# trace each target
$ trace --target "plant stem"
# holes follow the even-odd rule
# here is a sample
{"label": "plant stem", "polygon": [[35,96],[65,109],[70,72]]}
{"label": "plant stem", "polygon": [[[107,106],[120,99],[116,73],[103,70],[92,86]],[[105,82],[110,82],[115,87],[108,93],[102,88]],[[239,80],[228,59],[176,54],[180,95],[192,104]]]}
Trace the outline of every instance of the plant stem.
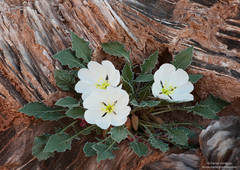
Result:
{"label": "plant stem", "polygon": [[144,127],[150,127],[157,128],[161,128],[161,126],[159,125],[149,124],[145,124],[142,122],[138,123]]}
{"label": "plant stem", "polygon": [[113,143],[108,147],[106,151],[108,151],[112,146],[113,148],[113,145],[117,142],[113,141]]}
{"label": "plant stem", "polygon": [[184,110],[185,112],[186,109],[178,107],[174,108],[171,108],[168,104],[168,109],[166,110],[162,110],[158,112],[153,112],[152,115],[156,115],[168,112],[173,111],[180,110]]}
{"label": "plant stem", "polygon": [[163,137],[159,137],[160,139],[170,143],[174,143],[172,142],[170,142],[172,141],[168,139]]}
{"label": "plant stem", "polygon": [[80,131],[74,135],[70,138],[67,140],[72,140],[73,139],[82,133],[82,132],[92,128],[93,127],[97,125],[92,125]]}
{"label": "plant stem", "polygon": [[170,126],[179,125],[189,125],[194,126],[194,123],[189,123],[185,122],[187,123],[172,123],[166,124],[166,126]]}
{"label": "plant stem", "polygon": [[[149,127],[160,128],[164,128],[162,127],[164,126],[160,125],[154,123],[146,122],[141,120],[139,124],[143,126],[144,128],[144,126]],[[166,126],[173,126],[176,125],[174,126],[183,125],[187,125],[194,126],[194,124],[193,123],[189,123],[185,122],[187,123],[170,123],[163,125]],[[149,124],[146,124],[147,123]]]}
{"label": "plant stem", "polygon": [[142,107],[138,107],[134,108],[131,112],[131,114],[135,113],[136,111],[141,110],[144,108]]}
{"label": "plant stem", "polygon": [[73,126],[78,120],[77,120],[73,122],[60,131],[59,133],[63,133],[65,131],[69,128]]}
{"label": "plant stem", "polygon": [[169,109],[166,107],[161,107],[157,106],[159,107],[154,108],[154,111],[161,111],[165,109]]}
{"label": "plant stem", "polygon": [[111,136],[109,134],[109,136],[97,143],[98,144],[102,143],[108,140]]}
{"label": "plant stem", "polygon": [[135,137],[128,129],[128,134],[132,137],[133,137],[135,141]]}
{"label": "plant stem", "polygon": [[147,115],[153,111],[154,109],[155,108],[150,108],[148,112],[147,111]]}
{"label": "plant stem", "polygon": [[188,106],[184,107],[185,110],[190,109],[192,109],[196,106]]}
{"label": "plant stem", "polygon": [[142,125],[144,127],[155,127],[152,125],[146,125],[145,123],[145,125],[141,123],[139,124]]}
{"label": "plant stem", "polygon": [[164,110],[156,112],[151,113],[153,116],[156,115],[168,112],[173,111],[172,109],[170,110],[169,108],[168,110]]}
{"label": "plant stem", "polygon": [[138,123],[144,127],[154,127],[151,125],[143,124],[142,122]]}
{"label": "plant stem", "polygon": [[174,125],[193,125],[193,123],[171,123]]}

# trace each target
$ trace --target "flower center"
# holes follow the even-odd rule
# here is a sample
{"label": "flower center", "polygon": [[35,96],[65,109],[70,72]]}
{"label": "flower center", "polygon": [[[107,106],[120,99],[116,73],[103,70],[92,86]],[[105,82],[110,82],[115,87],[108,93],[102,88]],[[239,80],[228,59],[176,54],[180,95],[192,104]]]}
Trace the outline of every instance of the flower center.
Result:
{"label": "flower center", "polygon": [[170,85],[171,86],[166,87],[165,85],[163,89],[162,87],[162,94],[169,95],[173,93],[176,88],[177,87],[174,87]]}
{"label": "flower center", "polygon": [[104,89],[104,90],[109,86],[110,86],[108,79],[108,75],[107,78],[103,80],[101,77],[96,84],[96,88],[100,89]]}
{"label": "flower center", "polygon": [[103,102],[102,101],[103,107],[102,106],[101,110],[104,114],[103,113],[102,117],[106,116],[106,114],[114,113],[116,116],[116,112],[114,111],[116,102],[115,102],[112,104],[107,104]]}
{"label": "flower center", "polygon": [[168,85],[166,82],[163,86],[163,84],[161,80],[162,92],[160,92],[160,94],[164,94],[168,96],[171,94],[173,94],[173,93],[176,88],[176,87],[171,86],[173,85]]}
{"label": "flower center", "polygon": [[101,109],[105,112],[110,113],[114,111],[114,105],[109,104],[109,105],[103,107],[105,108]]}

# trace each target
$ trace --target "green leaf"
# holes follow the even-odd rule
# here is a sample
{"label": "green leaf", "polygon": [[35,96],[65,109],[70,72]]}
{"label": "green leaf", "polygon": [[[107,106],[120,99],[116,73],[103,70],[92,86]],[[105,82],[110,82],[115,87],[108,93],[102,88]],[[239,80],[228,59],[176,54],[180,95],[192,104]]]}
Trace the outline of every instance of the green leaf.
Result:
{"label": "green leaf", "polygon": [[85,144],[83,150],[85,154],[85,156],[89,157],[97,155],[96,151],[91,147],[97,144],[94,142],[88,142],[86,143]]}
{"label": "green leaf", "polygon": [[124,79],[125,80],[129,82],[130,84],[133,80],[134,74],[130,65],[131,64],[126,63],[122,71],[122,76]]}
{"label": "green leaf", "polygon": [[191,138],[197,135],[195,134],[197,133],[195,133],[191,130],[189,128],[183,127],[177,127],[178,129],[182,129],[184,132],[185,130],[185,132],[189,138]]}
{"label": "green leaf", "polygon": [[36,137],[35,138],[33,144],[32,151],[32,155],[36,157],[39,161],[43,160],[47,160],[50,157],[54,155],[54,153],[48,152],[43,152],[45,146],[48,140],[50,135],[48,134],[44,134],[44,135]]}
{"label": "green leaf", "polygon": [[137,92],[137,95],[139,99],[139,101],[143,100],[151,94],[151,91],[152,83],[149,83],[146,85]]}
{"label": "green leaf", "polygon": [[189,81],[193,83],[197,83],[203,76],[202,74],[189,74]]}
{"label": "green leaf", "polygon": [[110,145],[111,146],[109,146],[105,144],[101,143],[97,144],[92,146],[92,147],[97,153],[97,162],[100,162],[102,160],[111,159],[115,158],[115,156],[112,152],[114,149],[115,148]]}
{"label": "green leaf", "polygon": [[160,101],[155,101],[151,100],[149,101],[142,101],[140,104],[141,106],[146,107],[154,107],[160,104]]}
{"label": "green leaf", "polygon": [[89,47],[89,43],[83,39],[78,37],[75,33],[71,32],[72,46],[73,51],[77,52],[76,53],[76,56],[79,58],[83,59],[85,63],[88,63],[91,59],[92,51]]}
{"label": "green leaf", "polygon": [[139,103],[135,100],[137,99],[132,99],[130,102],[130,104],[134,106],[139,107]]}
{"label": "green leaf", "polygon": [[74,90],[74,87],[76,83],[76,71],[59,70],[55,70],[54,75],[56,83],[56,84],[61,90],[65,91],[69,91]]}
{"label": "green leaf", "polygon": [[209,105],[199,105],[199,104],[195,106],[191,109],[188,109],[188,111],[192,111],[193,113],[203,117],[203,118],[212,119],[218,119],[218,115],[217,117],[216,112],[211,109]]}
{"label": "green leaf", "polygon": [[48,141],[44,149],[44,152],[55,152],[53,151],[61,152],[65,152],[66,150],[70,150],[71,148],[72,139],[71,136],[65,133],[58,133],[50,136]]}
{"label": "green leaf", "polygon": [[70,108],[74,107],[79,106],[79,102],[75,99],[69,96],[67,96],[67,97],[59,99],[55,104],[57,106],[66,107]]}
{"label": "green leaf", "polygon": [[123,57],[127,60],[126,61],[130,63],[131,62],[130,59],[129,52],[125,50],[124,45],[123,45],[118,42],[106,42],[108,43],[103,43],[102,46],[103,49],[106,53],[114,56]]}
{"label": "green leaf", "polygon": [[150,134],[149,135],[149,139],[148,140],[152,147],[157,148],[155,149],[159,149],[163,152],[164,152],[168,151],[169,147],[168,148],[168,144],[164,143],[163,141],[156,138],[155,137],[149,129],[145,126],[146,133]]}
{"label": "green leaf", "polygon": [[34,103],[29,103],[27,104],[22,108],[18,111],[24,113],[29,116],[33,116],[39,119],[48,120],[58,120],[64,117],[65,117],[65,115],[58,112],[64,111],[61,109],[57,108],[53,108],[49,107],[42,103],[36,102],[32,102]]}
{"label": "green leaf", "polygon": [[160,104],[160,101],[152,101],[154,100],[147,101],[143,101],[139,103],[134,99],[133,100],[132,99],[130,103],[134,106],[139,107],[152,107],[156,106]]}
{"label": "green leaf", "polygon": [[44,114],[40,114],[38,115],[40,119],[45,120],[55,121],[65,117],[65,115],[61,113],[57,112],[48,112]]}
{"label": "green leaf", "polygon": [[150,56],[146,59],[145,60],[143,64],[141,66],[142,73],[151,73],[153,69],[154,69],[156,64],[157,64],[158,58],[158,54],[159,52],[157,51],[155,52]]}
{"label": "green leaf", "polygon": [[225,101],[220,99],[221,98],[214,97],[213,95],[209,95],[207,99],[200,102],[199,104],[202,105],[208,105],[211,109],[212,110],[217,113],[221,111],[222,109],[228,105],[229,105],[229,103]]}
{"label": "green leaf", "polygon": [[193,47],[190,47],[186,49],[177,54],[174,58],[174,61],[172,63],[177,69],[180,68],[184,70],[190,65],[192,61]]}
{"label": "green leaf", "polygon": [[171,139],[171,141],[179,145],[186,146],[188,145],[188,135],[185,130],[177,128],[173,128],[166,130],[168,131],[168,135]]}
{"label": "green leaf", "polygon": [[142,74],[138,76],[134,81],[140,83],[144,82],[148,82],[153,81],[153,75],[151,74]]}
{"label": "green leaf", "polygon": [[62,65],[66,65],[70,68],[85,68],[85,67],[82,63],[80,59],[76,58],[74,54],[71,50],[72,49],[66,49],[64,50],[59,52],[53,56],[55,59],[59,60]]}
{"label": "green leaf", "polygon": [[134,89],[131,83],[130,83],[122,77],[123,89],[127,91],[129,95],[130,94],[134,94]]}
{"label": "green leaf", "polygon": [[159,149],[163,152],[165,152],[169,150],[168,144],[164,143],[163,141],[156,138],[152,135],[150,135],[149,142],[151,145],[153,147],[157,149]]}
{"label": "green leaf", "polygon": [[118,126],[120,127],[112,127],[109,133],[111,134],[111,138],[118,143],[119,143],[123,140],[127,138],[128,134],[128,130],[123,126]]}
{"label": "green leaf", "polygon": [[144,156],[146,156],[148,152],[148,149],[146,145],[142,143],[135,141],[130,143],[130,148],[133,149],[133,150],[139,157]]}
{"label": "green leaf", "polygon": [[202,101],[198,104],[191,108],[185,107],[186,110],[191,111],[195,114],[199,115],[205,118],[212,119],[216,119],[219,117],[215,114],[219,112],[223,109],[223,108],[229,104],[229,103],[226,102],[222,100],[211,95],[210,94],[206,100]]}
{"label": "green leaf", "polygon": [[84,109],[80,107],[72,107],[74,108],[70,108],[66,113],[67,116],[74,119],[80,118],[84,118],[84,115],[85,109]]}

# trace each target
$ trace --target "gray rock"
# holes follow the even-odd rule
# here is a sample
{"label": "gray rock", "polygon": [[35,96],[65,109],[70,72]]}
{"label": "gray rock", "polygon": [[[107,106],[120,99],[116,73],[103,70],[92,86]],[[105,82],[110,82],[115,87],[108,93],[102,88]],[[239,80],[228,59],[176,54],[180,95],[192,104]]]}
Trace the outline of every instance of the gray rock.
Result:
{"label": "gray rock", "polygon": [[194,153],[191,153],[187,152],[186,153],[176,154],[171,154],[167,156],[166,156],[160,160],[146,165],[144,166],[143,170],[164,170],[168,169],[175,170],[195,170],[199,169],[199,164],[200,160],[198,156]]}
{"label": "gray rock", "polygon": [[207,164],[206,166],[214,168],[227,169],[240,169],[240,117],[238,116],[227,116],[225,117],[221,117],[220,120],[214,121],[212,121],[210,125],[204,130],[203,129],[200,135],[199,138],[200,147],[204,156],[206,160]]}

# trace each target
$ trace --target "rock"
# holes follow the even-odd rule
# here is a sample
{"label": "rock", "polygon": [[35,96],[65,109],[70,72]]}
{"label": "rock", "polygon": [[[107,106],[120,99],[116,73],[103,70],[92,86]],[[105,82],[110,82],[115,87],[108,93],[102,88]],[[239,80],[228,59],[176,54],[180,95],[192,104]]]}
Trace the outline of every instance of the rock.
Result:
{"label": "rock", "polygon": [[197,154],[195,153],[191,153],[187,152],[185,153],[175,154],[171,154],[167,156],[166,156],[160,160],[154,162],[146,165],[144,166],[143,170],[163,170],[167,169],[176,170],[194,170],[199,169],[200,161],[200,160]]}
{"label": "rock", "polygon": [[221,117],[220,120],[214,121],[204,130],[203,129],[199,137],[200,146],[202,151],[202,153],[205,158],[206,164],[205,166],[208,167],[218,166],[221,168],[227,168],[231,169],[238,168],[240,169],[240,117],[238,116],[224,116],[226,117]]}

